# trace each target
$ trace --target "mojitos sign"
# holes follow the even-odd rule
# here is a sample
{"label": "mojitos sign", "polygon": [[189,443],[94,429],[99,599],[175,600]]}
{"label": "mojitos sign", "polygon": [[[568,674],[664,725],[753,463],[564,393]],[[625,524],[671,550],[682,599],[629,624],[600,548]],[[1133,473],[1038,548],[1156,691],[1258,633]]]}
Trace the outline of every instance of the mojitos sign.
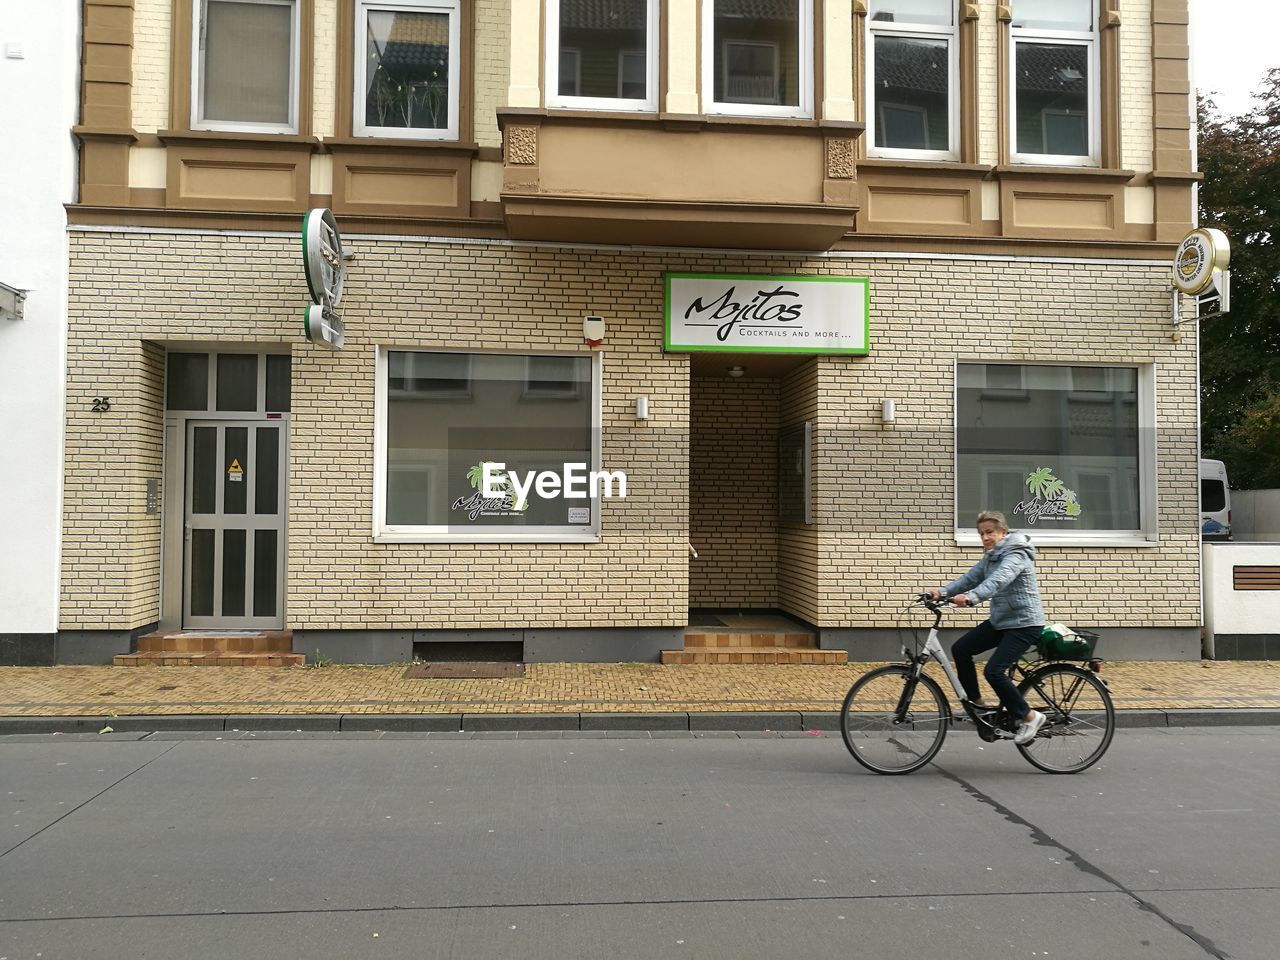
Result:
{"label": "mojitos sign", "polygon": [[868,354],[869,281],[863,278],[682,274],[666,274],[666,351],[673,352],[723,351],[735,353]]}
{"label": "mojitos sign", "polygon": [[1075,491],[1067,488],[1061,479],[1056,477],[1051,467],[1042,467],[1031,472],[1024,481],[1031,498],[1019,502],[1012,512],[1014,518],[1021,516],[1029,526],[1039,521],[1051,521],[1066,522],[1078,520],[1083,512]]}
{"label": "mojitos sign", "polygon": [[328,208],[318,208],[310,210],[304,217],[302,234],[304,269],[308,287],[313,302],[304,315],[304,331],[311,342],[339,349],[344,344],[344,325],[337,313],[345,280],[345,267],[342,243],[333,214]]}

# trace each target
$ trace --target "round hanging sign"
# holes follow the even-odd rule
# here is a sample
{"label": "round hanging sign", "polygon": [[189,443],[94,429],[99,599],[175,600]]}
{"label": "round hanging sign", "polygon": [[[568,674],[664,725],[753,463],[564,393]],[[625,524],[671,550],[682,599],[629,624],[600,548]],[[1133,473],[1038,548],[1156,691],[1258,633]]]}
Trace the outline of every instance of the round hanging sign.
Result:
{"label": "round hanging sign", "polygon": [[305,216],[303,224],[303,246],[305,275],[313,302],[331,311],[337,307],[341,298],[345,274],[342,243],[333,214],[328,208],[311,209]]}
{"label": "round hanging sign", "polygon": [[1222,231],[1212,228],[1198,228],[1189,233],[1178,247],[1173,272],[1174,285],[1181,293],[1192,296],[1202,294],[1211,286],[1215,272],[1226,269],[1230,260],[1230,243]]}

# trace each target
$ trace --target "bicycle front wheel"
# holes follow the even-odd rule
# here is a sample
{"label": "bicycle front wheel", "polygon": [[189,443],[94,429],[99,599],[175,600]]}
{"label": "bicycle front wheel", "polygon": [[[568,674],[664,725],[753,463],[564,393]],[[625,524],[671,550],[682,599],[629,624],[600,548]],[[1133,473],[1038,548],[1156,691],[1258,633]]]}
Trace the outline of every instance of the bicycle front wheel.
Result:
{"label": "bicycle front wheel", "polygon": [[1102,681],[1091,672],[1072,665],[1058,663],[1047,666],[1033,672],[1019,684],[1019,689],[1031,708],[1044,714],[1047,720],[1035,739],[1018,747],[1023,756],[1037,768],[1048,773],[1069,774],[1083,771],[1098,761],[1109,747],[1115,731],[1115,713],[1110,695]]}
{"label": "bicycle front wheel", "polygon": [[927,764],[942,747],[950,717],[950,711],[941,690],[935,681],[923,674],[913,683],[910,668],[902,665],[890,665],[867,672],[853,685],[844,701],[841,712],[841,729],[844,742],[856,761],[873,772],[890,775],[909,773]]}

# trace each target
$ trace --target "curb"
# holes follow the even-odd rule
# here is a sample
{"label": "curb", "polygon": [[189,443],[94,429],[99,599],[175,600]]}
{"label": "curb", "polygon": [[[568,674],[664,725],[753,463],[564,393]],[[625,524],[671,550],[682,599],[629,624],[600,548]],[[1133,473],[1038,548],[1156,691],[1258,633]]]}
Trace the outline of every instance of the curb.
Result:
{"label": "curb", "polygon": [[[52,717],[0,716],[0,735],[98,733],[108,725],[117,733],[261,731],[447,733],[568,731],[705,732],[709,731],[750,732],[839,731],[839,714],[834,712],[702,712],[514,714],[268,714],[93,716]],[[1163,709],[1117,710],[1117,729],[1280,725],[1280,708]]]}

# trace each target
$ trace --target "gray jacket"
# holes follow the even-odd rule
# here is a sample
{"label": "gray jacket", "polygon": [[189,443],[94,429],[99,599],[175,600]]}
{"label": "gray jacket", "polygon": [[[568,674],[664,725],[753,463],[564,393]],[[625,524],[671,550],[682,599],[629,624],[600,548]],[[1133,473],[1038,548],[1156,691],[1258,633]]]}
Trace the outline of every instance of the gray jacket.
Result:
{"label": "gray jacket", "polygon": [[1037,551],[1025,534],[1011,531],[993,548],[985,552],[982,558],[965,574],[939,590],[947,598],[963,592],[974,602],[990,599],[990,620],[993,627],[1002,630],[1044,625],[1044,618],[1034,565]]}

